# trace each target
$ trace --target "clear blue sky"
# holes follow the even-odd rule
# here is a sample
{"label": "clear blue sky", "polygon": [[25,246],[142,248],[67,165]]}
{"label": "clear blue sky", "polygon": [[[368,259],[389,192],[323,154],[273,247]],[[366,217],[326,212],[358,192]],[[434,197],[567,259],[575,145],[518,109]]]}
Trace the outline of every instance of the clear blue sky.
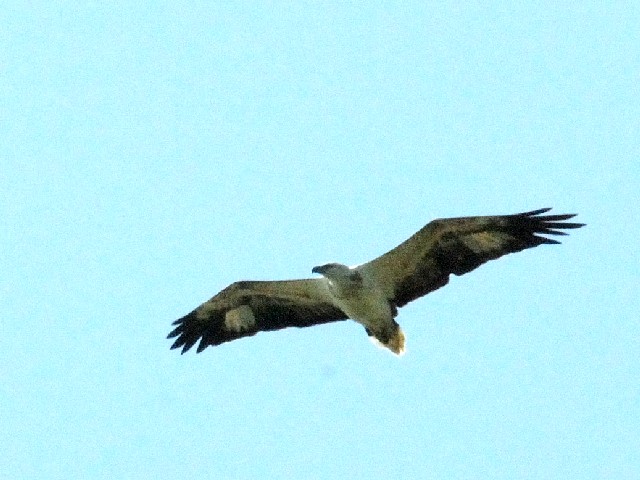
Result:
{"label": "clear blue sky", "polygon": [[[347,478],[510,479],[640,479],[640,354],[638,225],[640,170],[640,7],[637,2],[308,2],[140,2],[9,2],[0,13],[0,378],[0,471],[5,479]],[[169,324],[235,280],[307,277],[314,265],[329,261],[358,264],[384,252],[436,217],[517,212],[549,206],[577,214],[589,227],[573,232],[560,247],[542,247],[490,263],[402,309],[398,319],[407,335],[407,354],[399,359],[371,344],[360,326],[350,322],[265,334],[182,356],[169,349]]]}

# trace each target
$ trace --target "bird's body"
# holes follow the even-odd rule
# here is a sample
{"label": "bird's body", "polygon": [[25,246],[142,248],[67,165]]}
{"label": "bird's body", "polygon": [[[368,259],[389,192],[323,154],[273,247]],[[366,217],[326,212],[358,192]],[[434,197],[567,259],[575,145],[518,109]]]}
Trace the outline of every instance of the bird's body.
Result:
{"label": "bird's body", "polygon": [[541,209],[521,214],[443,219],[432,221],[400,245],[374,260],[355,267],[332,263],[313,268],[312,272],[321,274],[322,278],[280,281],[247,281],[235,282],[185,316],[175,322],[176,327],[167,338],[177,337],[171,348],[181,348],[183,353],[188,350],[199,340],[198,353],[210,345],[216,345],[263,331],[277,330],[288,327],[304,327],[351,318],[364,326],[368,334],[396,354],[404,353],[404,334],[395,320],[398,308],[446,284],[450,274],[462,275],[493,259],[542,244],[557,244],[557,241],[540,235],[566,235],[561,229],[580,228],[583,224],[566,222],[574,214],[552,215],[541,215],[550,209]]}
{"label": "bird's body", "polygon": [[337,262],[313,268],[312,273],[321,273],[326,279],[327,285],[334,302],[348,317],[364,326],[367,333],[396,354],[402,354],[404,350],[404,336],[399,326],[394,319],[398,310],[393,306],[370,276],[356,268],[351,268]]}

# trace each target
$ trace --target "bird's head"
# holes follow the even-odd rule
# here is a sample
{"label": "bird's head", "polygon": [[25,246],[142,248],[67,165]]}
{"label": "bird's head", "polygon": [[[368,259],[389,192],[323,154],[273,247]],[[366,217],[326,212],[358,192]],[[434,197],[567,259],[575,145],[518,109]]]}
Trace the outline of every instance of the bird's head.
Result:
{"label": "bird's head", "polygon": [[332,279],[337,279],[350,278],[353,272],[348,266],[342,264],[336,263],[330,263],[318,266],[317,266],[312,269],[312,273],[317,273],[322,275],[327,278]]}
{"label": "bird's head", "polygon": [[337,282],[342,284],[346,283],[361,282],[362,278],[357,270],[353,270],[346,266],[339,263],[327,263],[326,265],[322,265],[315,267],[310,271],[313,273],[318,273],[332,282]]}

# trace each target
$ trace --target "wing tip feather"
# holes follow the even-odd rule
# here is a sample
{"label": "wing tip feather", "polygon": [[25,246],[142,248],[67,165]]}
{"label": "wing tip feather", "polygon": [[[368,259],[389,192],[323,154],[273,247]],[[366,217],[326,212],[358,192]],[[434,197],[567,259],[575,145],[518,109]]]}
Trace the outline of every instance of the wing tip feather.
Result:
{"label": "wing tip feather", "polygon": [[538,209],[517,214],[515,215],[520,216],[527,216],[527,217],[539,215],[543,213],[545,213],[551,210],[552,210],[553,207],[546,207],[544,208]]}

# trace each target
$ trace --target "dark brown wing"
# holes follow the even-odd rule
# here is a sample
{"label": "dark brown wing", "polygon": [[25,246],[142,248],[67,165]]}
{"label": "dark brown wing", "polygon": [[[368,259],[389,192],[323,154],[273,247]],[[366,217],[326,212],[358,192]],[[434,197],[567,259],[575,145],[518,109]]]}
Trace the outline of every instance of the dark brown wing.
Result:
{"label": "dark brown wing", "polygon": [[[199,340],[197,354],[210,345],[214,346],[243,337],[254,335],[259,332],[283,329],[289,327],[306,327],[346,319],[346,314],[332,304],[323,279],[308,279],[306,280],[274,281],[245,281],[232,284],[185,316],[172,323],[177,326],[166,338],[177,337],[171,348],[182,348],[182,353],[186,352]],[[233,322],[233,312],[242,312],[245,322],[241,325]]]}
{"label": "dark brown wing", "polygon": [[496,259],[506,254],[516,252],[543,244],[556,244],[561,242],[539,235],[567,235],[559,229],[572,229],[581,227],[585,224],[565,222],[576,214],[541,215],[551,209],[547,208],[511,215],[468,217],[434,220],[397,247],[383,255],[359,267],[366,275],[372,276],[390,300],[399,307],[447,284],[450,274],[463,275],[490,260]]}

